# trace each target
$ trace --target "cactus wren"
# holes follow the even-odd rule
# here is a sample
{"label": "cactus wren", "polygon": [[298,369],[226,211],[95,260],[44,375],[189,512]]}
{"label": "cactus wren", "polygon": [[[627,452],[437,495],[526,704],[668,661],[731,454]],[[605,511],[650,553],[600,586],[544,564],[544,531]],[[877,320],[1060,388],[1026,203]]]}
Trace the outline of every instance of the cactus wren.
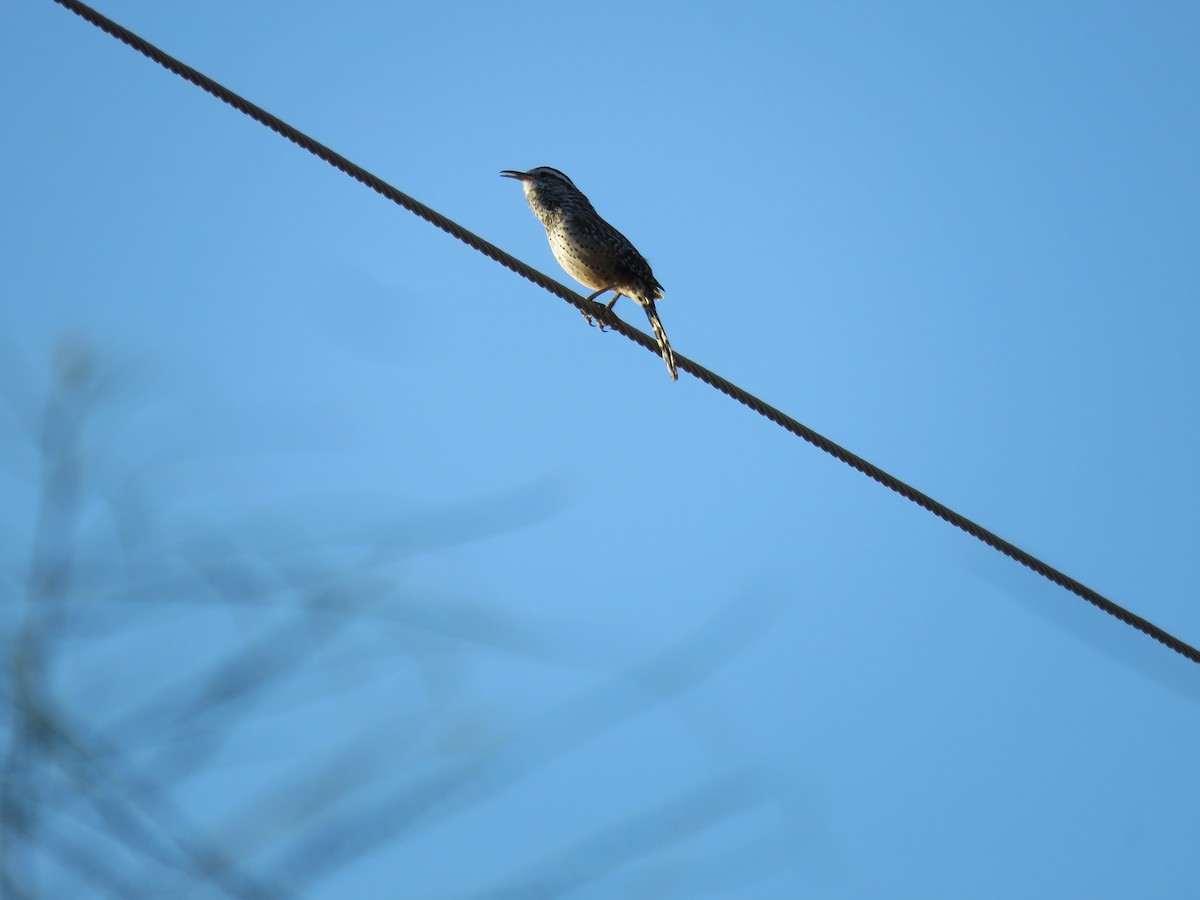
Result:
{"label": "cactus wren", "polygon": [[520,180],[528,203],[545,228],[552,252],[563,269],[576,280],[594,291],[587,299],[592,300],[609,291],[616,293],[607,306],[610,311],[621,296],[626,296],[638,303],[646,312],[663,358],[673,379],[678,378],[674,355],[653,302],[663,296],[662,286],[656,280],[649,265],[628,239],[599,216],[587,198],[564,173],[544,165],[527,171],[503,170],[500,175]]}

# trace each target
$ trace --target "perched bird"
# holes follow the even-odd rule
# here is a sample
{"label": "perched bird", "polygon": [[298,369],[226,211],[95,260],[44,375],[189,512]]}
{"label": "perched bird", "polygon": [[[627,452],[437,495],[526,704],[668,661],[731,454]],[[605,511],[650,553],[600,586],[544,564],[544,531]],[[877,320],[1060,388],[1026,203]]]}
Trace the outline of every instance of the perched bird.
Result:
{"label": "perched bird", "polygon": [[627,238],[599,216],[588,199],[565,174],[553,168],[542,166],[525,171],[505,170],[499,174],[521,181],[529,205],[542,223],[555,258],[567,273],[580,283],[594,291],[587,299],[592,300],[609,291],[616,293],[607,306],[610,311],[621,296],[626,296],[638,303],[646,312],[663,358],[673,379],[678,379],[675,358],[653,301],[663,297],[663,289],[654,276],[650,266]]}

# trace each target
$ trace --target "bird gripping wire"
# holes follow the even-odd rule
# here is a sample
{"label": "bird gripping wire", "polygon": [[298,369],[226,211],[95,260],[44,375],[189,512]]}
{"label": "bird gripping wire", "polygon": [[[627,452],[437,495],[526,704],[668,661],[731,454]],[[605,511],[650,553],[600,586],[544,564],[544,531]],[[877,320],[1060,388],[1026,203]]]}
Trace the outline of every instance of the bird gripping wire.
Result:
{"label": "bird gripping wire", "polygon": [[[179,76],[235,108],[363,184],[563,300],[655,354],[660,352],[656,341],[612,315],[603,304],[587,300],[427,206],[410,197],[320,143],[77,0],[53,0],[55,2]],[[1196,663],[1200,664],[1200,650],[1125,608],[860,457],[690,359],[675,354],[678,367],[820,449],[1054,583]]]}

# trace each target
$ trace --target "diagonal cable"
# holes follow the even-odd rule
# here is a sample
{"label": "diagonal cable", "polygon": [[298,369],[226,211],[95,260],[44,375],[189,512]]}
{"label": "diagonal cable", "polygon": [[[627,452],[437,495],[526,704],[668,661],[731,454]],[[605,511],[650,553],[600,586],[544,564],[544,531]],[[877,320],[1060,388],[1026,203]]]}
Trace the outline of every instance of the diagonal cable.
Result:
{"label": "diagonal cable", "polygon": [[[660,353],[654,340],[611,314],[603,304],[590,301],[404,193],[310,137],[77,0],[53,0],[60,5],[174,73],[197,86],[402,207],[656,354]],[[678,368],[688,373],[975,538],[1196,663],[1200,663],[1200,650],[1125,608],[841,446],[690,359],[677,355]]]}

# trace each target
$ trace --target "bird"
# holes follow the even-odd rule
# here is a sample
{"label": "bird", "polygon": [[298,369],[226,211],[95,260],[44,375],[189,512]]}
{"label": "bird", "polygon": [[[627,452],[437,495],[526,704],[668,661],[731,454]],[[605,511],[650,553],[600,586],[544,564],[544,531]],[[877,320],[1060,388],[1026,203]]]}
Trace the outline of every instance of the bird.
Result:
{"label": "bird", "polygon": [[648,262],[625,236],[601,217],[588,199],[563,172],[549,166],[540,166],[527,171],[503,170],[499,175],[521,181],[527,202],[544,227],[553,254],[560,265],[570,276],[594,292],[586,299],[593,300],[611,290],[615,295],[606,307],[611,312],[617,300],[625,296],[636,302],[646,313],[664,361],[673,380],[678,379],[675,357],[656,309],[655,300],[663,298],[663,287],[656,279]]}

